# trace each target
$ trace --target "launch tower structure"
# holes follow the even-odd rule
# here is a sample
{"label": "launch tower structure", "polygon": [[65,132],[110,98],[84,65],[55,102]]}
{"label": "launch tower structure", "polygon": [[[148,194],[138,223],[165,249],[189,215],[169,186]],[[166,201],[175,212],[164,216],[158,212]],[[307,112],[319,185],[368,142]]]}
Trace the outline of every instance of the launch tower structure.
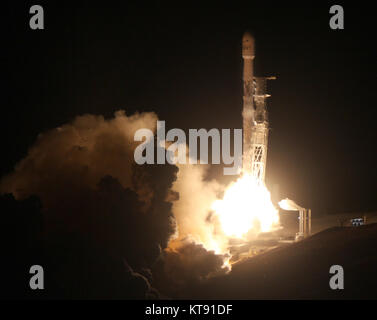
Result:
{"label": "launch tower structure", "polygon": [[255,104],[254,121],[252,126],[251,145],[251,173],[256,179],[258,183],[264,183],[265,181],[266,166],[268,142],[269,127],[267,110],[266,105],[266,100],[270,95],[266,93],[266,84],[267,80],[277,79],[274,77],[254,77],[255,85],[254,100]]}
{"label": "launch tower structure", "polygon": [[255,55],[254,50],[254,39],[250,33],[246,32],[243,36],[242,43],[242,54],[244,62],[243,75],[244,90],[243,105],[243,172],[248,173],[255,177],[258,184],[264,184],[265,180],[268,140],[269,127],[266,100],[270,96],[266,91],[266,86],[267,80],[277,79],[274,77],[254,77],[253,70],[253,63]]}

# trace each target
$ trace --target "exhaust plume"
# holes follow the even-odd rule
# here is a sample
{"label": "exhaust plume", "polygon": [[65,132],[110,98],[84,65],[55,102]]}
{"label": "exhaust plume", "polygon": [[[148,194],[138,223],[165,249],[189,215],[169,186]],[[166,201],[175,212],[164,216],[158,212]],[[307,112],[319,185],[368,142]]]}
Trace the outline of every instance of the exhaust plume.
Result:
{"label": "exhaust plume", "polygon": [[287,198],[285,199],[284,199],[279,202],[279,206],[284,210],[288,210],[295,211],[303,210],[305,208],[303,208],[294,202],[294,201]]}

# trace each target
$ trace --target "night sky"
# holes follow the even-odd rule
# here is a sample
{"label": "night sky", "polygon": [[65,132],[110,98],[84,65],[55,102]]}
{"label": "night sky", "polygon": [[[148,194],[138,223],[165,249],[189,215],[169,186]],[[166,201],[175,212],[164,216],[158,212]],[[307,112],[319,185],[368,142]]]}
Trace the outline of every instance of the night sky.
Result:
{"label": "night sky", "polygon": [[[377,210],[376,130],[375,121],[376,91],[375,87],[376,63],[373,10],[359,4],[344,4],[345,16],[345,29],[336,31],[329,28],[329,7],[339,2],[324,2],[311,7],[307,3],[279,5],[271,2],[249,1],[239,5],[215,3],[205,6],[198,2],[188,6],[184,2],[173,5],[149,4],[140,1],[138,5],[108,1],[98,5],[91,2],[43,1],[18,3],[14,1],[8,3],[3,10],[4,36],[2,46],[5,51],[5,63],[1,135],[2,139],[1,176],[12,171],[15,164],[23,158],[40,133],[71,121],[75,116],[90,113],[111,117],[116,110],[125,109],[128,115],[138,111],[155,111],[167,124],[167,128],[242,128],[242,79],[241,36],[248,29],[256,36],[255,72],[258,76],[275,75],[278,79],[270,83],[269,90],[272,95],[268,107],[271,130],[268,150],[267,185],[279,184],[281,197],[289,197],[306,207],[311,207],[319,213],[371,210]],[[29,9],[32,4],[41,4],[45,12],[45,30],[32,31],[29,27]]]}

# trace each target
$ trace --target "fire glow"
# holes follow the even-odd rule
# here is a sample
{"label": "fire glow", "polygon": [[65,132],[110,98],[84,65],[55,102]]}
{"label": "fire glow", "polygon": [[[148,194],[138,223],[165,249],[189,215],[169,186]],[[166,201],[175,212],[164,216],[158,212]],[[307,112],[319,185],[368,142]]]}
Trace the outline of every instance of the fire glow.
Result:
{"label": "fire glow", "polygon": [[[243,143],[241,148],[241,139],[235,140],[234,154],[242,152],[242,167],[235,165],[237,175],[242,169],[242,175],[226,188],[215,181],[208,181],[204,179],[206,173],[205,169],[201,169],[191,164],[197,164],[197,144],[192,148],[191,137],[189,147],[190,151],[188,156],[186,149],[182,149],[181,160],[193,157],[195,161],[182,161],[177,163],[179,169],[177,181],[173,185],[175,191],[180,195],[173,207],[178,226],[177,239],[186,241],[190,239],[196,243],[202,245],[207,250],[224,256],[224,268],[231,268],[231,258],[243,241],[246,247],[253,246],[252,241],[261,233],[272,232],[279,228],[279,215],[271,200],[271,196],[265,184],[269,128],[267,106],[267,98],[271,96],[266,91],[267,80],[277,79],[273,76],[263,77],[255,77],[253,64],[255,56],[254,39],[250,33],[246,32],[242,38],[243,76]],[[212,129],[208,132],[195,131],[202,134],[200,141],[208,142],[200,146],[200,155],[208,153],[208,145],[209,133],[216,131]],[[220,140],[215,138],[212,133],[212,147],[220,153]],[[175,155],[176,149],[173,144],[169,144],[168,151]],[[186,147],[186,140],[182,138],[180,145]],[[218,197],[219,192],[223,192],[223,198]],[[169,143],[175,140],[167,138]],[[207,157],[203,163],[208,164]],[[223,144],[223,150],[228,150]]]}
{"label": "fire glow", "polygon": [[251,174],[244,174],[235,182],[231,184],[225,192],[222,200],[217,200],[212,204],[212,208],[219,219],[222,229],[226,236],[244,239],[251,232],[255,234],[272,231],[279,223],[279,218],[278,211],[272,203],[270,193],[264,184],[258,184],[256,179]]}

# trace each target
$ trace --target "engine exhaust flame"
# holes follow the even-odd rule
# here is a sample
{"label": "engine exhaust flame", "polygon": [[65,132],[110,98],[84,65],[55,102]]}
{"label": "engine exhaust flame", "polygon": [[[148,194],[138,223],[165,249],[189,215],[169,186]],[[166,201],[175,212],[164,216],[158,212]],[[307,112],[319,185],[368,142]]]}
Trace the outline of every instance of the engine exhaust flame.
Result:
{"label": "engine exhaust flame", "polygon": [[219,219],[222,229],[226,236],[242,239],[246,239],[246,236],[251,233],[256,234],[271,231],[278,226],[279,220],[278,211],[272,203],[270,193],[264,184],[258,184],[255,178],[249,174],[243,174],[237,181],[230,185],[225,192],[222,200],[217,200],[212,204],[212,208]]}

